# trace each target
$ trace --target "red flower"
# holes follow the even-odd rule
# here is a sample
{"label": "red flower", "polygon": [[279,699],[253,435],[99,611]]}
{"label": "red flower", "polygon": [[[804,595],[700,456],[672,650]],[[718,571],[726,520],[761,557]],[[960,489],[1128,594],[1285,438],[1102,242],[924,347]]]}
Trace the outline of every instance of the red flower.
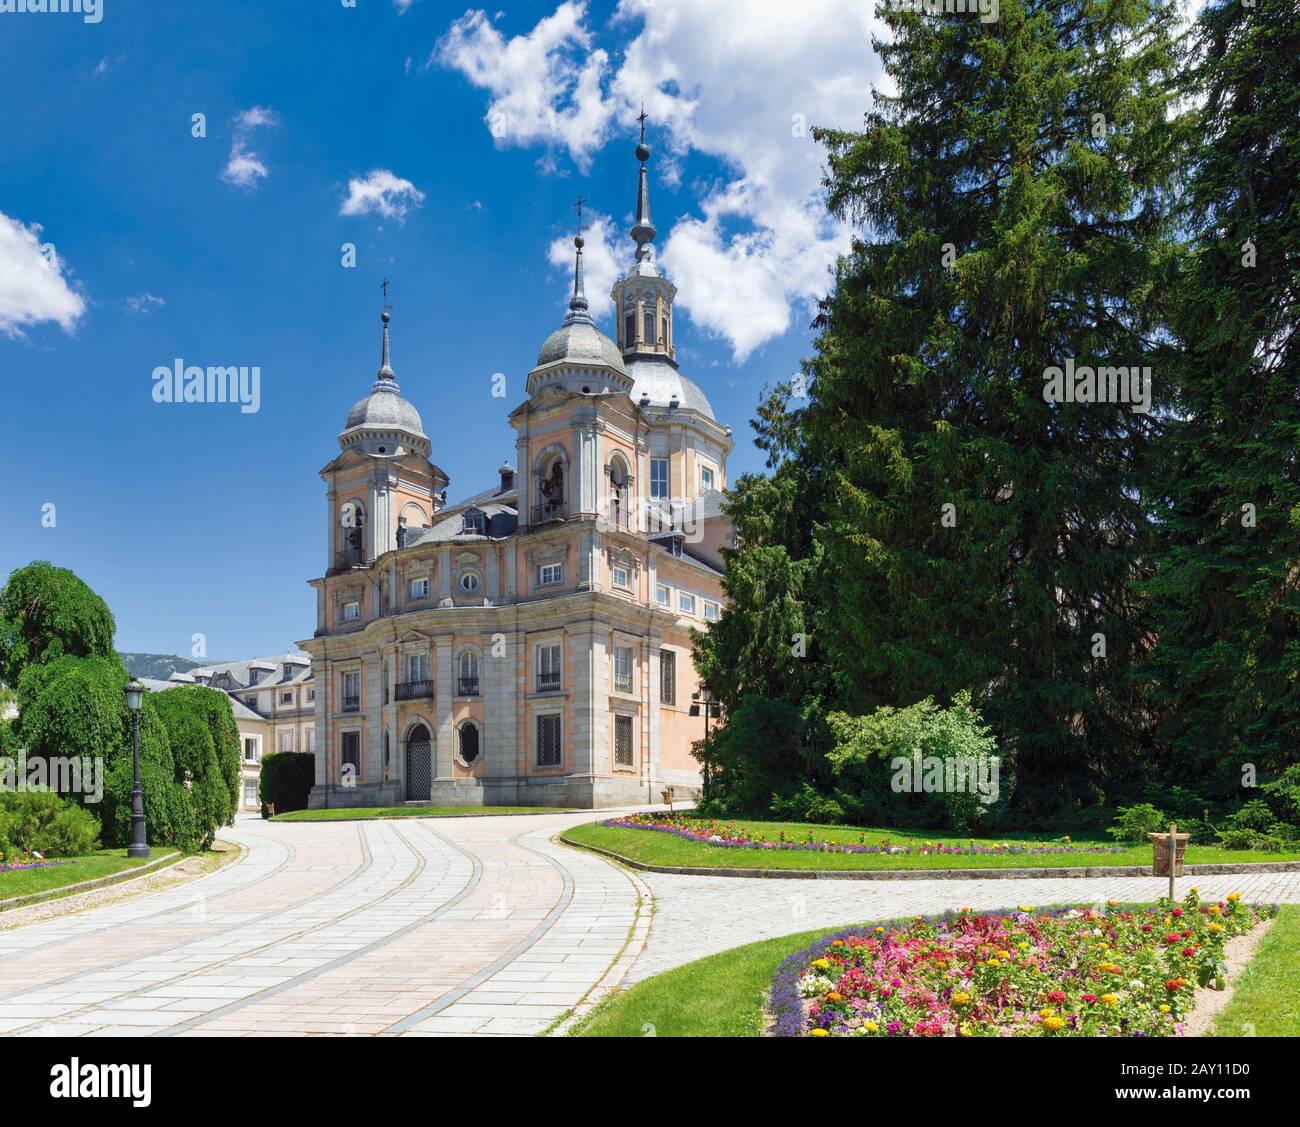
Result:
{"label": "red flower", "polygon": [[1195,948],[1190,946],[1183,949],[1181,954],[1185,957],[1190,958],[1195,955]]}
{"label": "red flower", "polygon": [[1170,932],[1165,938],[1165,944],[1168,946],[1176,945],[1180,938],[1178,934]]}
{"label": "red flower", "polygon": [[1182,908],[1174,908],[1171,914],[1174,918],[1178,918],[1183,916],[1184,912]]}

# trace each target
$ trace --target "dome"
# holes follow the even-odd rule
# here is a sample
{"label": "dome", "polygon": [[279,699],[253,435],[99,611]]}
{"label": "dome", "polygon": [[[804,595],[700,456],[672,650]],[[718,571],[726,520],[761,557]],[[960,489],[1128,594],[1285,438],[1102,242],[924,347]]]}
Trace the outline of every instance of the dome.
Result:
{"label": "dome", "polygon": [[634,382],[629,394],[633,401],[640,404],[643,397],[648,397],[651,407],[667,409],[675,398],[680,409],[696,411],[711,420],[716,421],[711,405],[701,388],[666,361],[651,359],[638,359],[629,364],[627,370]]}
{"label": "dome", "polygon": [[537,363],[538,367],[559,362],[606,365],[625,375],[626,370],[621,352],[615,344],[590,321],[577,319],[568,321],[548,337],[540,350]]}
{"label": "dome", "polygon": [[424,437],[420,415],[414,406],[397,392],[392,381],[380,380],[370,394],[356,403],[348,413],[345,430],[361,427],[390,430],[399,429]]}

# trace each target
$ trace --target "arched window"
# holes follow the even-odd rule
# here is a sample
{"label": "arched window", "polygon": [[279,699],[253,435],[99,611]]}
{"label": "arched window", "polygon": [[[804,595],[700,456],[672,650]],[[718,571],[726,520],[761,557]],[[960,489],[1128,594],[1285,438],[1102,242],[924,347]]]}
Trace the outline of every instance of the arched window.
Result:
{"label": "arched window", "polygon": [[625,349],[630,349],[634,347],[636,342],[636,316],[634,310],[627,313],[624,324],[624,345]]}
{"label": "arched window", "polygon": [[611,490],[609,503],[610,507],[609,517],[610,523],[617,527],[627,527],[629,510],[628,501],[628,490],[629,474],[627,464],[621,455],[616,453],[611,457],[609,473]]}
{"label": "arched window", "polygon": [[538,504],[535,517],[537,522],[565,516],[565,467],[563,457],[557,453],[543,463],[539,470],[538,487]]}
{"label": "arched window", "polygon": [[340,509],[341,540],[338,566],[344,567],[360,565],[366,563],[365,528],[365,511],[360,501],[352,500],[343,504]]}
{"label": "arched window", "polygon": [[477,724],[472,721],[467,721],[459,728],[458,739],[458,757],[465,766],[471,766],[478,760],[480,753],[480,734]]}
{"label": "arched window", "polygon": [[466,572],[461,575],[459,583],[462,590],[467,593],[472,594],[478,591],[480,584],[479,575],[474,572]]}
{"label": "arched window", "polygon": [[653,304],[647,304],[644,310],[644,343],[649,347],[653,347],[656,341],[655,328],[656,314]]}
{"label": "arched window", "polygon": [[466,650],[461,653],[459,660],[458,690],[457,696],[478,696],[480,692],[479,675],[479,654],[473,650]]}

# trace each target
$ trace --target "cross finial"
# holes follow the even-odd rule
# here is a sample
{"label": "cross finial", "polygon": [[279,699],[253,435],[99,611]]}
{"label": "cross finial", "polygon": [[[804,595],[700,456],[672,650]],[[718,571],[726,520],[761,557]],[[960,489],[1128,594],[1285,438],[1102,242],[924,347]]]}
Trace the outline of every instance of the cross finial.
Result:
{"label": "cross finial", "polygon": [[644,102],[641,102],[641,110],[638,119],[640,126],[640,141],[643,145],[645,141],[645,123],[648,117],[645,111]]}
{"label": "cross finial", "polygon": [[573,205],[577,209],[578,231],[578,237],[581,238],[584,230],[583,219],[583,211],[584,205],[588,202],[580,195]]}

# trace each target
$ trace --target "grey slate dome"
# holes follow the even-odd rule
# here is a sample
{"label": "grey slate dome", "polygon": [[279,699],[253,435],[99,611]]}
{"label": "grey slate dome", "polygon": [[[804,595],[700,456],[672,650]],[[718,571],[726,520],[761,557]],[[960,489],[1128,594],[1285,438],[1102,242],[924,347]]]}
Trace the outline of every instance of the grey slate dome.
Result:
{"label": "grey slate dome", "polygon": [[641,404],[644,398],[649,400],[648,405],[658,409],[671,408],[675,400],[677,409],[696,411],[711,420],[716,421],[712,407],[701,388],[670,363],[652,359],[637,359],[628,364],[628,373],[634,381],[630,396],[635,403]]}
{"label": "grey slate dome", "polygon": [[421,417],[415,407],[401,395],[389,358],[389,312],[382,313],[383,331],[382,363],[370,393],[351,408],[339,440],[341,448],[358,448],[365,453],[390,456],[400,453],[405,447],[428,456],[431,445],[423,430]]}
{"label": "grey slate dome", "polygon": [[424,435],[421,418],[415,407],[399,393],[396,383],[391,380],[377,380],[370,394],[357,402],[348,413],[345,430],[360,427],[406,430],[420,436]]}
{"label": "grey slate dome", "polygon": [[537,367],[561,361],[580,364],[599,364],[608,366],[621,373],[627,373],[620,349],[593,322],[575,319],[564,324],[547,338],[540,350],[537,363]]}

